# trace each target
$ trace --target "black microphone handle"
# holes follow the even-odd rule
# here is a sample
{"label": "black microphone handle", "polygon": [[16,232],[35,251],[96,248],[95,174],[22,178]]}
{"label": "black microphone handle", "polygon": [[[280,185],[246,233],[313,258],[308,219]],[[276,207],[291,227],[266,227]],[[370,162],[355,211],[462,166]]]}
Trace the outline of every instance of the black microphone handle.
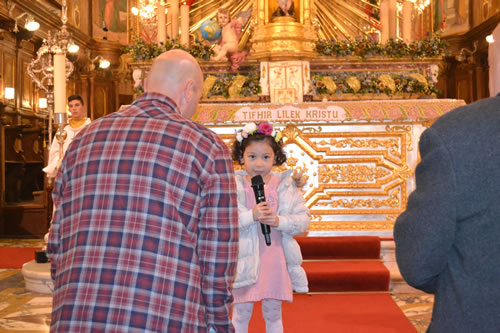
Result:
{"label": "black microphone handle", "polygon": [[269,246],[271,245],[271,237],[270,235],[271,231],[270,226],[265,224],[261,223],[261,229],[265,239],[266,245]]}

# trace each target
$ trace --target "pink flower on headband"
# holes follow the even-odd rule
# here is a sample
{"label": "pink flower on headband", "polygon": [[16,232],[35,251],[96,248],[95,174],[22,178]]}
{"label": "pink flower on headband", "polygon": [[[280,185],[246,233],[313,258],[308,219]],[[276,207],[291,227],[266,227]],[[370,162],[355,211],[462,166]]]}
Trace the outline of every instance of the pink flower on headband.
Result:
{"label": "pink flower on headband", "polygon": [[267,123],[262,123],[259,125],[258,132],[266,135],[267,136],[271,136],[271,135],[273,132],[273,128],[271,124]]}

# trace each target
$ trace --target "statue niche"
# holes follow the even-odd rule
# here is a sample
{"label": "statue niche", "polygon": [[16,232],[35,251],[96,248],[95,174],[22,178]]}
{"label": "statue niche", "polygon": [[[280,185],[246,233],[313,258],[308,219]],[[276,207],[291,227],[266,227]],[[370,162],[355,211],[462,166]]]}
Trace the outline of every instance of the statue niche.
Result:
{"label": "statue niche", "polygon": [[313,0],[255,0],[254,16],[257,22],[254,26],[254,32],[251,40],[252,46],[251,55],[259,60],[271,61],[292,60],[308,60],[316,57],[315,46],[317,39],[317,33],[312,23],[312,6]]}
{"label": "statue niche", "polygon": [[277,0],[274,4],[270,6],[272,22],[285,21],[291,22],[296,21],[297,17],[297,13],[299,13],[300,9],[296,3],[292,0]]}

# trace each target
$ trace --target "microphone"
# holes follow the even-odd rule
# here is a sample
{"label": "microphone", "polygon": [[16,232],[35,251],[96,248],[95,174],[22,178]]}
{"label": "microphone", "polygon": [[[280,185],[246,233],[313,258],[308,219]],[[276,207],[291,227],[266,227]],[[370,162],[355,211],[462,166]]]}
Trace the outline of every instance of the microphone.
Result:
{"label": "microphone", "polygon": [[[257,205],[258,204],[265,201],[264,184],[264,182],[262,176],[258,175],[253,177],[252,177],[251,181],[256,201]],[[269,225],[263,224],[261,222],[261,229],[265,239],[266,245],[269,246],[271,245],[271,236],[270,238],[271,229]]]}

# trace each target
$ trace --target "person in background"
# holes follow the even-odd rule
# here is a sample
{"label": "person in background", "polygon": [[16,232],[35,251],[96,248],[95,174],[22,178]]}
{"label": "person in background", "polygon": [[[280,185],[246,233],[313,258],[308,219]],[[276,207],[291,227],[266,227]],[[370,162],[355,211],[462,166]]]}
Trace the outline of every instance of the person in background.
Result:
{"label": "person in background", "polygon": [[[86,109],[82,97],[78,95],[72,95],[68,97],[69,111],[71,115],[68,125],[63,128],[66,133],[66,137],[63,144],[62,151],[63,157],[70,144],[76,136],[84,127],[88,125],[91,121],[87,116]],[[53,138],[49,152],[48,165],[42,169],[49,178],[55,178],[60,164],[60,155],[61,147],[56,137]]]}
{"label": "person in background", "polygon": [[[283,173],[270,172],[273,167],[282,165],[287,159],[282,147],[281,133],[274,130],[271,124],[267,123],[256,124],[250,123],[237,133],[236,139],[233,144],[233,160],[243,166],[244,170],[237,173],[236,177],[238,192],[239,222],[239,236],[240,240],[237,273],[233,287],[234,303],[232,321],[237,333],[247,332],[253,309],[254,302],[262,301],[262,311],[266,324],[266,332],[270,333],[283,332],[281,309],[281,301],[292,302],[293,290],[303,293],[308,292],[308,281],[302,265],[302,256],[299,245],[293,236],[305,232],[310,224],[310,216],[302,194],[296,186],[290,169]],[[254,176],[261,176],[264,182],[265,201],[257,204],[251,185]],[[261,230],[261,223],[271,227],[271,245],[267,246]]]}
{"label": "person in background", "polygon": [[481,333],[498,332],[500,327],[500,290],[498,282],[500,269],[500,95],[458,108],[442,116],[421,135],[419,146],[421,161],[416,169],[416,189],[409,197],[406,210],[396,221],[394,229],[397,262],[402,275],[407,282],[414,287],[435,295],[433,314],[427,332]]}
{"label": "person in background", "polygon": [[94,121],[77,137],[67,153],[56,181],[53,196],[58,207],[50,230],[47,251],[51,264],[54,287],[51,332],[233,332],[230,316],[232,284],[236,268],[238,248],[238,222],[236,188],[230,150],[214,132],[190,120],[195,111],[202,93],[203,77],[200,67],[192,56],[182,50],[172,50],[159,55],[153,63],[144,86],[145,92],[129,107]]}

